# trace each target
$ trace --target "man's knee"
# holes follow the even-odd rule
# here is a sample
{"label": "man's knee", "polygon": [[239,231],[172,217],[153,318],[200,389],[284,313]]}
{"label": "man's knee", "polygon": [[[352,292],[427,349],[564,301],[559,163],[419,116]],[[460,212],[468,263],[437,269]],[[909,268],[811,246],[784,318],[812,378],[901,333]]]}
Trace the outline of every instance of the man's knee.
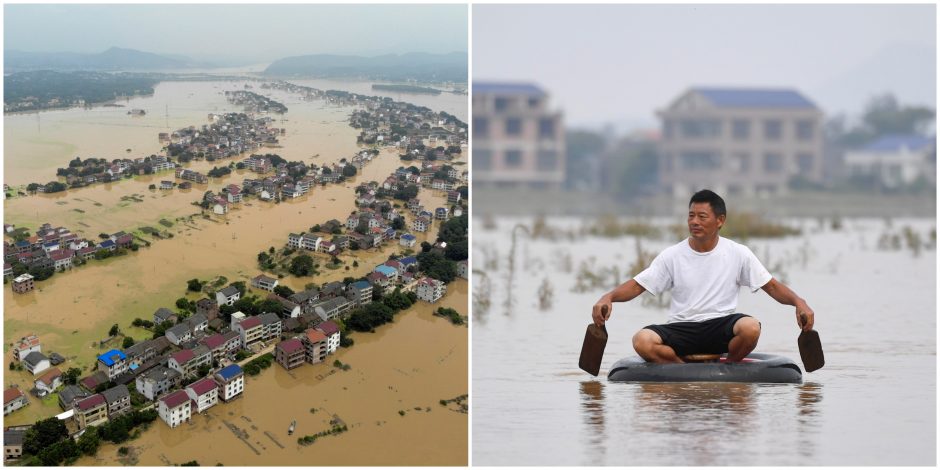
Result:
{"label": "man's knee", "polygon": [[735,323],[734,330],[734,336],[740,336],[743,338],[750,340],[755,341],[759,338],[761,331],[760,323],[755,319],[751,317],[743,317]]}
{"label": "man's knee", "polygon": [[641,352],[650,350],[655,344],[662,344],[662,340],[657,333],[649,329],[644,328],[637,332],[633,337],[633,346],[636,351]]}

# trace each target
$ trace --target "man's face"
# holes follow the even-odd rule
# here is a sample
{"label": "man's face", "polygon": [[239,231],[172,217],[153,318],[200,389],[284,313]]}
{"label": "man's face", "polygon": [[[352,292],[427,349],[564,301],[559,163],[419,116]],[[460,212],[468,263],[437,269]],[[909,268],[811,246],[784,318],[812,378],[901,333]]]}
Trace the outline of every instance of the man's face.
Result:
{"label": "man's face", "polygon": [[725,220],[725,216],[717,217],[714,212],[710,204],[706,202],[692,203],[689,208],[688,219],[688,224],[690,236],[698,241],[703,241],[710,240],[716,237]]}

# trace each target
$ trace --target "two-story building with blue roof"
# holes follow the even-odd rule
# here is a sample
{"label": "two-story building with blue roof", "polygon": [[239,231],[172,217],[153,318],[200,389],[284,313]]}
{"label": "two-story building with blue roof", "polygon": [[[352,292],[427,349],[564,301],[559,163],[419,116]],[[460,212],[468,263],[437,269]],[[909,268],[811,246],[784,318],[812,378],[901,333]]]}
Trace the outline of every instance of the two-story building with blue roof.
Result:
{"label": "two-story building with blue roof", "polygon": [[869,178],[887,188],[894,188],[915,183],[919,178],[934,185],[936,181],[936,136],[927,137],[916,135],[885,135],[863,147],[846,152],[844,162],[849,177],[862,177]]}
{"label": "two-story building with blue roof", "polygon": [[347,286],[347,298],[356,306],[361,306],[370,303],[372,300],[373,286],[367,281],[362,280],[352,283]]}
{"label": "two-story building with blue roof", "polygon": [[786,193],[791,183],[802,182],[821,183],[823,178],[823,143],[822,128],[823,112],[811,101],[795,89],[693,87],[678,97],[666,108],[657,112],[662,121],[662,134],[659,149],[659,177],[662,190],[680,198],[687,198],[700,189],[709,188],[722,195],[769,195]]}
{"label": "two-story building with blue roof", "polygon": [[536,85],[529,83],[495,82],[474,81],[472,85],[473,115],[473,185],[478,186],[498,186],[540,188],[558,188],[564,184],[566,172],[565,141],[561,112],[549,110],[547,93]]}
{"label": "two-story building with blue roof", "polygon": [[129,364],[127,357],[121,350],[116,349],[112,349],[99,356],[97,362],[98,370],[106,374],[109,380],[112,380],[116,377],[124,373],[128,370]]}

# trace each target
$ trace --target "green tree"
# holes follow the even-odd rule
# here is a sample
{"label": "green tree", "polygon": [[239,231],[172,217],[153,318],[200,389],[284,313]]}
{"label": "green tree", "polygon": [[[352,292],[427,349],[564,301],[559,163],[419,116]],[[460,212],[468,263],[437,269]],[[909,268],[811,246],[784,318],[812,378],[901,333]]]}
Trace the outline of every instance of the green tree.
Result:
{"label": "green tree", "polygon": [[292,260],[289,268],[289,272],[294,275],[300,277],[312,275],[314,271],[313,264],[313,259],[308,255],[299,255]]}
{"label": "green tree", "polygon": [[109,337],[111,337],[116,336],[119,332],[120,330],[118,324],[113,324],[108,333]]}
{"label": "green tree", "polygon": [[80,368],[70,367],[63,375],[63,383],[67,385],[76,385],[80,377],[82,372]]}
{"label": "green tree", "polygon": [[90,456],[95,455],[100,444],[100,439],[97,431],[97,427],[90,425],[80,437],[78,441],[78,446],[80,450],[84,455],[88,455]]}
{"label": "green tree", "polygon": [[289,286],[283,285],[279,285],[274,288],[273,292],[278,295],[285,298],[289,297],[295,293]]}
{"label": "green tree", "polygon": [[196,292],[200,292],[204,284],[199,281],[199,279],[195,279],[195,278],[188,281],[187,282],[187,290],[189,291]]}
{"label": "green tree", "polygon": [[23,443],[23,452],[27,454],[38,455],[41,450],[50,446],[60,440],[68,437],[68,433],[66,428],[64,422],[54,417],[38,421],[25,433]]}
{"label": "green tree", "polygon": [[131,337],[124,337],[122,345],[122,349],[126,349],[129,348],[135,344],[135,340]]}
{"label": "green tree", "polygon": [[342,174],[343,176],[348,178],[356,176],[357,172],[356,166],[352,165],[347,165],[343,167]]}

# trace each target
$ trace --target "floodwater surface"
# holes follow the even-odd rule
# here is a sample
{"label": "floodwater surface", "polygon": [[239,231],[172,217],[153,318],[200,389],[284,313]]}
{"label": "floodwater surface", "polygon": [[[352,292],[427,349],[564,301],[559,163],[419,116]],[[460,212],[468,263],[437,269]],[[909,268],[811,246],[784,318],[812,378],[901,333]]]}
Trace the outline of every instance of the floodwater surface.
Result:
{"label": "floodwater surface", "polygon": [[[606,380],[608,369],[619,358],[635,355],[629,340],[644,325],[666,322],[667,309],[656,307],[647,294],[627,304],[615,304],[607,327],[609,338],[600,375],[596,379],[577,368],[578,357],[593,303],[614,285],[630,278],[629,268],[637,258],[637,238],[566,237],[531,239],[519,228],[513,256],[511,232],[517,224],[532,228],[532,219],[501,218],[487,230],[481,220],[474,220],[473,464],[482,465],[936,465],[936,261],[934,220],[846,220],[838,230],[815,220],[792,220],[787,223],[803,228],[802,235],[777,239],[755,239],[745,242],[776,278],[783,280],[813,307],[826,359],[825,368],[805,375],[803,385],[695,383],[691,384],[615,383]],[[762,335],[756,351],[783,355],[800,363],[794,308],[778,304],[760,290],[754,294],[741,290],[738,309],[762,321]],[[550,218],[547,225],[578,232],[589,220]],[[640,240],[640,250],[654,254],[679,240]],[[918,251],[904,247],[904,227],[921,240]],[[893,235],[899,235],[900,244],[893,247]],[[682,218],[658,223],[683,223]],[[887,233],[887,246],[878,242]]]}

